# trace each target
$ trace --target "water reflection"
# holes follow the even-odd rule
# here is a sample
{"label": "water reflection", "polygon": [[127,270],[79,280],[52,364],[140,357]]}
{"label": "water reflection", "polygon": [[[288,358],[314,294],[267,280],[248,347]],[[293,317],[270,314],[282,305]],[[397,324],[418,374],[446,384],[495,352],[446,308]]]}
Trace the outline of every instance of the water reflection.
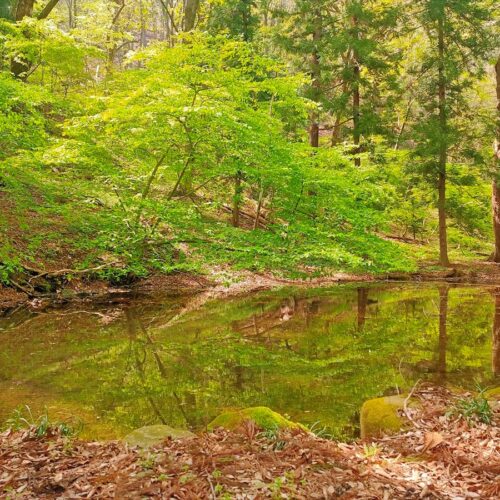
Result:
{"label": "water reflection", "polygon": [[88,425],[89,433],[124,434],[128,429],[154,423],[162,423],[195,430],[202,428],[223,408],[265,405],[306,423],[320,422],[340,436],[356,434],[356,413],[365,399],[405,390],[420,378],[472,388],[479,382],[484,386],[498,385],[500,372],[500,290],[475,287],[452,287],[444,285],[382,285],[309,290],[285,290],[265,292],[247,297],[205,304],[201,297],[150,301],[135,301],[111,307],[98,306],[58,311],[0,320],[0,421],[19,404],[30,404],[35,412],[46,404],[52,412],[78,412]]}
{"label": "water reflection", "polygon": [[439,383],[444,384],[446,380],[447,372],[446,366],[447,344],[448,340],[447,335],[448,302],[449,289],[448,285],[441,285],[439,288],[439,334],[438,353],[437,372],[438,376],[437,380]]}
{"label": "water reflection", "polygon": [[500,375],[500,288],[495,289],[493,294],[495,307],[493,324],[492,331],[492,372],[494,376],[499,377]]}

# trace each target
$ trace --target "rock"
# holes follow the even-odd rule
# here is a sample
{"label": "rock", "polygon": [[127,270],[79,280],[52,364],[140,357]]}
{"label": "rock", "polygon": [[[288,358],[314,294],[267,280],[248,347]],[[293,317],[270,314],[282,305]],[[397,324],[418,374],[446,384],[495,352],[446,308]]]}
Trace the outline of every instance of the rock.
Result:
{"label": "rock", "polygon": [[241,426],[246,421],[253,421],[257,426],[263,430],[299,428],[304,430],[308,430],[301,424],[290,421],[278,413],[266,407],[253,407],[241,410],[227,411],[221,414],[208,424],[207,429],[210,431],[220,427],[230,430],[234,430]]}
{"label": "rock", "polygon": [[405,422],[399,415],[398,410],[402,409],[405,397],[398,395],[367,400],[363,405],[361,409],[360,418],[361,438],[378,437],[383,434],[390,434],[398,432],[403,426]]}
{"label": "rock", "polygon": [[124,438],[124,441],[131,446],[137,446],[146,448],[154,445],[160,443],[168,437],[175,439],[194,437],[194,434],[187,430],[173,428],[167,425],[160,425],[144,426],[133,431]]}
{"label": "rock", "polygon": [[499,411],[500,409],[500,386],[489,390],[485,391],[483,395],[485,399],[487,399],[489,404],[493,411]]}
{"label": "rock", "polygon": [[490,400],[500,400],[500,386],[486,391],[485,390],[484,395],[485,399]]}

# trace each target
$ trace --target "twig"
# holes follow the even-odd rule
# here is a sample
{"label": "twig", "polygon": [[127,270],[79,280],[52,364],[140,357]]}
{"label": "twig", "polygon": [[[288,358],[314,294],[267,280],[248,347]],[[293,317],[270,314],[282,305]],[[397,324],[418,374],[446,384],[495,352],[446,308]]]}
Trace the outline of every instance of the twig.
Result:
{"label": "twig", "polygon": [[405,415],[412,423],[416,428],[420,428],[421,426],[412,418],[408,412],[408,408],[407,407],[408,403],[422,379],[418,379],[408,395],[405,399],[403,403],[403,411]]}
{"label": "twig", "polygon": [[213,485],[209,477],[207,475],[207,480],[210,486],[211,491],[212,495],[212,498],[215,500],[217,498],[215,490]]}
{"label": "twig", "polygon": [[33,290],[31,290],[31,291],[21,285],[15,281],[11,279],[10,280],[10,284],[11,284],[17,289],[28,295],[30,297],[36,297],[37,295],[35,291]]}
{"label": "twig", "polygon": [[69,274],[84,274],[94,272],[114,265],[120,263],[117,261],[109,263],[100,265],[93,268],[89,268],[80,270],[70,269],[63,269],[55,271],[49,271],[40,273],[32,277],[27,281],[30,282],[35,279],[46,276],[53,277]]}

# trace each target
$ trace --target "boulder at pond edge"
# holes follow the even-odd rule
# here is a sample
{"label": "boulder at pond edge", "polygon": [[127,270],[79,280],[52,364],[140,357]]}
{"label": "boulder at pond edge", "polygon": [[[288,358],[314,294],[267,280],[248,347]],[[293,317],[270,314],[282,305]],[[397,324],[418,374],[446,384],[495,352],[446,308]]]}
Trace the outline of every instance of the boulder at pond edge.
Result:
{"label": "boulder at pond edge", "polygon": [[241,410],[227,411],[221,414],[208,424],[207,429],[210,431],[220,427],[230,430],[234,430],[241,426],[244,422],[249,421],[254,422],[256,426],[263,430],[301,428],[299,429],[307,430],[302,424],[296,423],[289,420],[278,413],[266,407],[253,407]]}
{"label": "boulder at pond edge", "polygon": [[398,395],[367,400],[362,406],[360,414],[360,422],[361,438],[379,437],[383,434],[391,434],[396,433],[401,430],[405,422],[399,414],[399,410],[403,408],[405,397]]}

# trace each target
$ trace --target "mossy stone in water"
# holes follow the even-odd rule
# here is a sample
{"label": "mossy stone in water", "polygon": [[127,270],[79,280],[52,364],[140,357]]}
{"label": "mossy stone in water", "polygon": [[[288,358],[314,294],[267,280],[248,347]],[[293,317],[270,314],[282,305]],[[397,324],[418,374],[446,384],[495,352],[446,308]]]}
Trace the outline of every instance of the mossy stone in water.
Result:
{"label": "mossy stone in water", "polygon": [[377,437],[383,434],[389,434],[399,432],[403,426],[404,420],[398,415],[398,410],[403,409],[404,397],[398,395],[379,398],[369,400],[364,403],[361,409],[360,420],[361,438]]}
{"label": "mossy stone in water", "polygon": [[175,439],[179,439],[193,437],[194,434],[186,430],[173,428],[167,425],[152,425],[139,428],[133,431],[124,438],[124,441],[131,446],[137,446],[145,448],[152,446],[161,442],[168,437]]}
{"label": "mossy stone in water", "polygon": [[233,411],[227,411],[221,414],[208,424],[207,429],[210,431],[220,427],[230,430],[234,430],[241,426],[246,421],[253,421],[261,430],[300,428],[306,430],[304,426],[298,423],[293,422],[287,419],[278,413],[266,407],[254,407],[246,409]]}

